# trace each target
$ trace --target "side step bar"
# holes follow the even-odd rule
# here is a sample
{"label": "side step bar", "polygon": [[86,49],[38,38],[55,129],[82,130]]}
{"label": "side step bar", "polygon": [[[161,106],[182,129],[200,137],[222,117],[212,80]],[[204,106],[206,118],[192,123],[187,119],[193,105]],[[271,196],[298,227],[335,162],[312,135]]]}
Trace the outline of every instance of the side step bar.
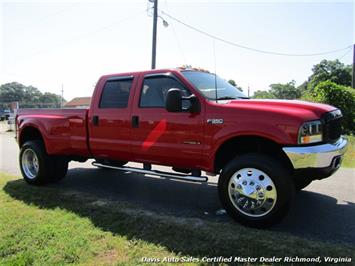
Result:
{"label": "side step bar", "polygon": [[191,181],[196,182],[207,182],[209,177],[205,176],[195,176],[179,174],[172,173],[155,170],[147,170],[139,168],[131,167],[126,167],[124,166],[120,167],[102,164],[97,162],[92,162],[92,165],[99,167],[100,167],[119,170],[121,171],[125,171],[137,173],[146,174],[163,177],[171,179],[175,179]]}

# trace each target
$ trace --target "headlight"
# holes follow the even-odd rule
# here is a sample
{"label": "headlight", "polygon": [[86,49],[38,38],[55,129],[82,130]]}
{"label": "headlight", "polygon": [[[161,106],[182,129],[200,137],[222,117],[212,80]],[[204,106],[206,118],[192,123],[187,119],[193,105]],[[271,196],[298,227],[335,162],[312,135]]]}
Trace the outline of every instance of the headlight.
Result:
{"label": "headlight", "polygon": [[300,127],[298,135],[298,143],[301,144],[307,144],[311,143],[320,142],[322,141],[322,124],[320,120],[316,120],[314,121],[306,122]]}

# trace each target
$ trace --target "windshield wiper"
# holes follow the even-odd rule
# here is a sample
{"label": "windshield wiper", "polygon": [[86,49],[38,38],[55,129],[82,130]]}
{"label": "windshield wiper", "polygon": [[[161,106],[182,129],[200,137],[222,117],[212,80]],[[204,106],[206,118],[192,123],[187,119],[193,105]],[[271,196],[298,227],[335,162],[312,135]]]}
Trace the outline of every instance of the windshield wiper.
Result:
{"label": "windshield wiper", "polygon": [[230,96],[225,96],[217,98],[217,100],[232,100],[237,99],[237,98]]}

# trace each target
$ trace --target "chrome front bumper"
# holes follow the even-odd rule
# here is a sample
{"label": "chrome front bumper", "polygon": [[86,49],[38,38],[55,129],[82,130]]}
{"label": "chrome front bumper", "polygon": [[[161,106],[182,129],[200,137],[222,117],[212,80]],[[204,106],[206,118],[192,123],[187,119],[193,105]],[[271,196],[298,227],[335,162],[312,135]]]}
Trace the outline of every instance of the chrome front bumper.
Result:
{"label": "chrome front bumper", "polygon": [[330,167],[335,169],[340,167],[343,154],[345,153],[347,144],[347,140],[345,138],[341,137],[337,142],[311,146],[307,146],[301,147],[302,146],[294,147],[284,147],[283,150],[287,155],[293,165],[294,169],[309,168],[321,168]]}

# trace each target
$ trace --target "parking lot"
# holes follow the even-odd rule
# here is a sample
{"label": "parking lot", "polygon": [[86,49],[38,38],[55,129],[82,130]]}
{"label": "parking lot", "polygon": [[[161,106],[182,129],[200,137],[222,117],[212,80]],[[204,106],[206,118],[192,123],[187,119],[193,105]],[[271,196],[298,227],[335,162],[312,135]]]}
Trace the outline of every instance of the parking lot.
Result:
{"label": "parking lot", "polygon": [[[222,223],[229,223],[233,222],[221,209],[218,198],[216,185],[217,177],[211,177],[208,183],[203,184],[169,180],[161,178],[144,176],[130,173],[100,169],[92,166],[90,161],[83,163],[72,162],[67,177],[61,183],[50,185],[65,190],[84,192],[100,197],[104,196],[113,201],[122,201],[135,204],[154,213],[168,214],[179,217],[193,217],[211,220]],[[329,179],[314,182],[303,191],[298,193],[294,204],[288,216],[282,223],[270,230],[286,232],[311,239],[317,239],[335,242],[355,243],[355,176],[354,169],[342,168]],[[20,177],[20,172],[18,166],[18,149],[12,132],[5,132],[3,125],[0,129],[0,148],[1,152],[0,171],[10,173]]]}

